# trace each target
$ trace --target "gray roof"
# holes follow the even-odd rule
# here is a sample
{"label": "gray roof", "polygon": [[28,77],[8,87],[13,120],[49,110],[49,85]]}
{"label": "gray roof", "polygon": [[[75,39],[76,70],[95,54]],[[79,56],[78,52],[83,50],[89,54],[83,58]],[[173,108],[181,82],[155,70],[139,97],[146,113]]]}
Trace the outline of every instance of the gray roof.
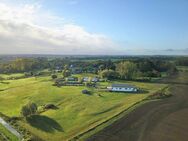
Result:
{"label": "gray roof", "polygon": [[112,84],[112,87],[127,88],[135,88],[137,87],[127,84]]}

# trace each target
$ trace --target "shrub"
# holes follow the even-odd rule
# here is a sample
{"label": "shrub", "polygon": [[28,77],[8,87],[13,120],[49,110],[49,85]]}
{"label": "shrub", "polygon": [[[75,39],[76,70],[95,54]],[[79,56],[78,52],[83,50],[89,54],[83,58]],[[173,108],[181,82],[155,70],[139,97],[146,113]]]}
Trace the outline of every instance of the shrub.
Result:
{"label": "shrub", "polygon": [[53,104],[46,104],[44,107],[44,109],[47,109],[45,110],[50,109],[57,109],[57,107]]}
{"label": "shrub", "polygon": [[82,94],[90,94],[90,91],[86,90],[82,90]]}
{"label": "shrub", "polygon": [[52,79],[56,79],[57,77],[58,76],[54,74],[51,76]]}

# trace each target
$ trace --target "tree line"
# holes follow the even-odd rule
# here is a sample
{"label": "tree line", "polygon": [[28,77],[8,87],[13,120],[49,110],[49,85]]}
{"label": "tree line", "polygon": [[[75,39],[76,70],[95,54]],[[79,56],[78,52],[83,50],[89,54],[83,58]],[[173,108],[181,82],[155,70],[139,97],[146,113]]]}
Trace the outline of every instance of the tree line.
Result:
{"label": "tree line", "polygon": [[188,57],[183,57],[176,59],[176,62],[175,60],[176,65],[181,66],[188,66]]}
{"label": "tree line", "polygon": [[168,74],[172,74],[176,72],[178,72],[174,63],[168,61],[154,60],[138,60],[136,61],[122,61],[118,63],[115,63],[115,69],[105,69],[101,71],[100,70],[100,74],[103,78],[112,79],[121,79],[132,80],[141,77],[161,77],[161,75],[164,71],[165,72]]}
{"label": "tree line", "polygon": [[[138,77],[160,77],[161,73],[165,72],[169,74],[173,73],[177,71],[176,68],[177,62],[174,63],[173,61],[169,60],[154,58],[142,58],[119,60],[113,61],[109,59],[110,60],[96,60],[90,61],[84,60],[75,60],[71,61],[71,59],[63,58],[57,58],[53,59],[45,58],[17,58],[17,59],[4,63],[0,63],[0,73],[9,73],[26,72],[45,69],[53,70],[57,68],[62,70],[62,71],[65,76],[70,75],[71,71],[71,67],[79,68],[84,72],[91,72],[96,74],[100,74],[103,78],[112,79],[134,79]],[[180,63],[184,63],[185,65],[186,60],[177,60],[180,65]]]}

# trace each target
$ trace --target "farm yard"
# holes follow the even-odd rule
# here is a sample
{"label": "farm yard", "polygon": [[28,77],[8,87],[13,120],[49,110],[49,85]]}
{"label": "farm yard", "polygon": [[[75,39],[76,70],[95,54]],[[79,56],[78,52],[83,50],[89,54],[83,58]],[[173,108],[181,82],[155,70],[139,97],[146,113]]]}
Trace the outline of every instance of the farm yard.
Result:
{"label": "farm yard", "polygon": [[[119,81],[97,82],[102,87],[106,87],[114,83],[125,83],[133,85],[137,87],[145,90],[145,92],[136,94],[101,91],[92,87],[80,86],[65,86],[59,87],[53,86],[53,82],[51,76],[42,76],[38,77],[32,77],[13,80],[4,80],[0,82],[0,111],[4,114],[10,117],[15,116],[20,116],[20,111],[22,106],[30,101],[36,103],[39,109],[43,106],[47,104],[53,104],[58,108],[44,111],[37,115],[33,116],[26,121],[24,120],[19,120],[18,124],[28,130],[34,135],[44,140],[53,140],[55,141],[72,139],[73,137],[89,130],[120,113],[133,105],[138,102],[146,98],[151,94],[158,91],[166,86],[165,84],[149,83],[127,81],[123,80]],[[86,89],[92,93],[90,95],[82,94],[82,90]],[[90,76],[95,76],[92,74],[80,74],[76,77],[83,77],[87,75]]]}

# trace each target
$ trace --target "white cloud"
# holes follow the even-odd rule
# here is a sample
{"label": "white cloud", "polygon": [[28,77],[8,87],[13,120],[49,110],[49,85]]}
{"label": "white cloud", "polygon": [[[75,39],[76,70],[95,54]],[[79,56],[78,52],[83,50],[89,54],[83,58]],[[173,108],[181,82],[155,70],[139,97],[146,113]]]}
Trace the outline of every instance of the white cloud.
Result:
{"label": "white cloud", "polygon": [[71,23],[67,24],[63,18],[59,17],[52,13],[48,11],[42,10],[41,5],[39,4],[12,5],[11,5],[6,3],[0,3],[0,54],[26,53],[28,54],[32,53],[36,53],[43,54],[43,53],[50,54],[57,54],[55,53],[62,54],[122,54],[122,48],[121,48],[109,38],[101,34],[97,34],[88,32],[82,27]]}

